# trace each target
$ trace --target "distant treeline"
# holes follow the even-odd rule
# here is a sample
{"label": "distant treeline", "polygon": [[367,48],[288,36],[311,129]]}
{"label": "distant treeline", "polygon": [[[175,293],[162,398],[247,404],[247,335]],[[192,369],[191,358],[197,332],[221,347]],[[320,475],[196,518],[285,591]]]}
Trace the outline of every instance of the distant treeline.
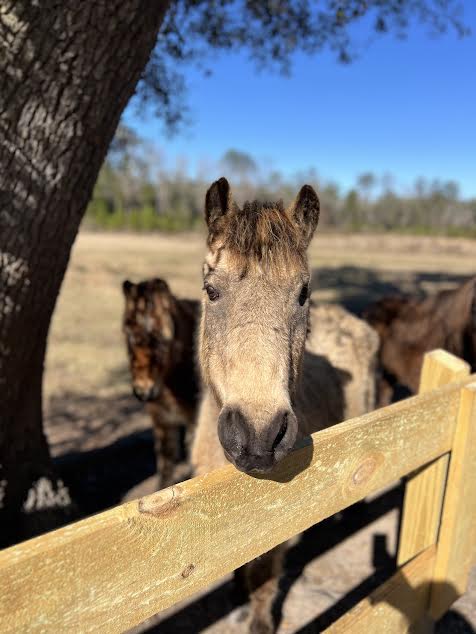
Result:
{"label": "distant treeline", "polygon": [[232,184],[234,195],[238,202],[248,199],[275,200],[281,198],[288,204],[305,181],[318,189],[321,201],[320,227],[342,231],[391,231],[476,236],[476,199],[461,201],[457,183],[436,181],[416,180],[410,193],[395,192],[392,176],[386,175],[380,178],[369,172],[360,175],[351,191],[342,192],[337,184],[320,182],[315,171],[310,170],[287,179],[277,172],[263,172],[251,156],[235,150],[228,150],[218,166],[203,168],[203,174],[191,179],[184,165],[165,170],[161,156],[149,149],[128,130],[122,129],[116,137],[108,157],[101,171],[85,221],[87,228],[118,230],[153,231],[176,231],[193,229],[201,225],[204,195],[211,181],[219,175],[226,175]]}

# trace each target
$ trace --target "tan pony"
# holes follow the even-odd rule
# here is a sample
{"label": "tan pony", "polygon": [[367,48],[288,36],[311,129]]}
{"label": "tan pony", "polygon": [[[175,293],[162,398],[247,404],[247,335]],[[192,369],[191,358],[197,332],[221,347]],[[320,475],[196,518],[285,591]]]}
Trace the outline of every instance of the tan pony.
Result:
{"label": "tan pony", "polygon": [[[310,275],[306,252],[319,219],[319,200],[314,190],[305,184],[293,204],[285,210],[281,203],[246,203],[241,210],[233,201],[228,181],[222,178],[211,186],[206,195],[205,214],[208,227],[208,251],[203,269],[204,288],[198,348],[203,390],[192,457],[196,473],[202,474],[228,461],[244,472],[267,472],[292,449],[300,438],[342,420],[348,408],[345,401],[346,383],[353,380],[348,372],[339,372],[325,357],[305,348],[309,322],[309,295]],[[286,546],[282,545],[247,565],[244,576],[251,599],[250,632],[274,632],[272,606]],[[377,348],[375,337],[369,343],[372,356]],[[362,399],[364,409],[369,407],[370,397]]]}

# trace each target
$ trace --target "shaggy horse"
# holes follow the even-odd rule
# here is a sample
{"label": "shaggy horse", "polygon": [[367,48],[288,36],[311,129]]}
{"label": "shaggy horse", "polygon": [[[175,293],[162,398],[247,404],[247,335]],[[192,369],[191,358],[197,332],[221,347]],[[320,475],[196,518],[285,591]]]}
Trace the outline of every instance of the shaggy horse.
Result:
{"label": "shaggy horse", "polygon": [[199,301],[177,299],[171,292],[165,281],[157,278],[134,284],[127,280],[123,284],[125,307],[123,318],[123,329],[128,351],[133,390],[136,397],[147,404],[147,410],[152,417],[159,484],[159,488],[173,484],[174,470],[178,462],[187,457],[185,435],[194,426],[199,392],[194,364],[194,336],[199,314]]}
{"label": "shaggy horse", "polygon": [[407,393],[416,393],[424,354],[428,351],[437,348],[441,348],[465,360],[476,370],[476,276],[454,289],[442,291],[432,296],[422,299],[394,296],[384,298],[371,305],[364,311],[363,316],[379,333],[381,342],[379,356],[382,377],[379,383],[379,405],[385,405],[397,399],[403,388]]}
{"label": "shaggy horse", "polygon": [[[346,414],[345,385],[357,380],[348,371],[340,372],[311,344],[307,351],[305,345],[309,324],[309,293],[310,275],[306,252],[319,218],[319,200],[314,190],[305,184],[293,204],[285,210],[281,203],[246,203],[241,209],[234,203],[228,182],[222,178],[212,185],[206,194],[205,213],[208,230],[208,251],[203,268],[203,294],[198,353],[203,386],[192,456],[196,474],[202,474],[230,460],[242,472],[266,473],[291,450],[299,439],[342,420]],[[244,567],[243,577],[251,597],[251,632],[274,632],[272,608],[286,545],[282,544]],[[370,357],[375,357],[377,338],[374,332],[368,340]],[[365,410],[373,398],[370,393],[363,401]],[[372,330],[365,325],[366,336]]]}

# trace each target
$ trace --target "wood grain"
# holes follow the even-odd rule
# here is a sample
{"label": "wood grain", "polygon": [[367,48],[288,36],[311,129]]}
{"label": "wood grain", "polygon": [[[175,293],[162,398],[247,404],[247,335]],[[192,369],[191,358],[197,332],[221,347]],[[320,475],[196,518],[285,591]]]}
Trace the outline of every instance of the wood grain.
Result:
{"label": "wood grain", "polygon": [[103,513],[3,551],[0,555],[0,620],[2,632],[123,631],[184,598],[294,535],[449,451],[452,445],[459,400],[459,390],[467,381],[416,397],[314,434],[311,443],[292,453],[265,479],[244,474],[229,466]]}
{"label": "wood grain", "polygon": [[418,470],[408,478],[405,489],[402,522],[400,527],[399,544],[397,559],[397,565],[402,566],[430,545],[435,544],[437,540],[449,460],[449,454],[446,454]]}
{"label": "wood grain", "polygon": [[351,634],[392,634],[410,632],[414,634],[431,631],[431,622],[428,621],[426,613],[436,555],[436,547],[432,546],[416,557],[402,568],[391,578],[353,608],[326,630],[326,634],[339,634],[347,632]]}
{"label": "wood grain", "polygon": [[470,368],[469,364],[457,357],[442,349],[437,349],[425,354],[424,362],[422,367],[419,390],[419,394],[426,393],[455,381],[464,379],[470,372]]}
{"label": "wood grain", "polygon": [[[408,477],[406,484],[402,520],[400,530],[397,563],[400,567],[428,547],[437,541],[445,485],[449,460],[447,456],[443,456]],[[470,371],[469,365],[460,359],[443,350],[435,350],[425,355],[421,376],[419,394],[426,393],[452,382],[460,380],[469,375]]]}
{"label": "wood grain", "polygon": [[476,382],[462,390],[461,400],[451,456],[445,498],[443,508],[431,598],[430,612],[434,619],[440,618],[457,598],[466,591],[469,574],[473,562],[476,549]]}

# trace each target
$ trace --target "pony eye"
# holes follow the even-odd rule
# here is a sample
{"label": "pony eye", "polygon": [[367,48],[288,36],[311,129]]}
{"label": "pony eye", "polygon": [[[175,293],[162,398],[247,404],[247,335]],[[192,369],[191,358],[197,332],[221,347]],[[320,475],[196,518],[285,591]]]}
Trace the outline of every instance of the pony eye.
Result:
{"label": "pony eye", "polygon": [[210,300],[211,301],[216,301],[219,297],[219,293],[213,286],[207,285],[205,289]]}
{"label": "pony eye", "polygon": [[302,288],[299,297],[299,303],[302,307],[304,305],[308,298],[309,291],[309,287],[306,283]]}

